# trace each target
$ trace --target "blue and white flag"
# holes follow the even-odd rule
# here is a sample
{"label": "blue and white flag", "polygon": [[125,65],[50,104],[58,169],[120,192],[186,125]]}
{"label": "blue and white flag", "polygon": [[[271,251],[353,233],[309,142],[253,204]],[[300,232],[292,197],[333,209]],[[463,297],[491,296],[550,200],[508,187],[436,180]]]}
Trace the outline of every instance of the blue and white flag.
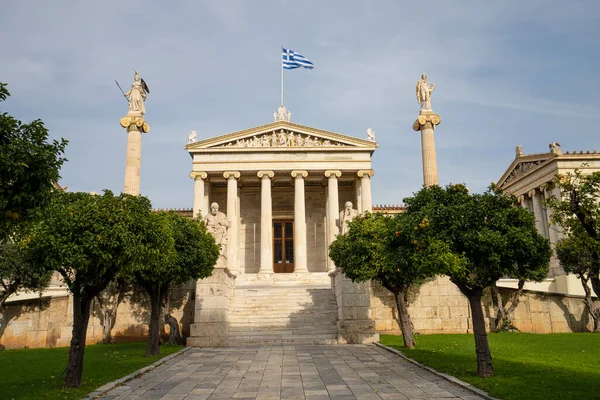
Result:
{"label": "blue and white flag", "polygon": [[293,50],[282,48],[282,55],[283,59],[282,64],[283,69],[287,69],[288,70],[297,68],[302,67],[306,69],[314,69],[313,63],[303,56],[299,54],[294,52]]}

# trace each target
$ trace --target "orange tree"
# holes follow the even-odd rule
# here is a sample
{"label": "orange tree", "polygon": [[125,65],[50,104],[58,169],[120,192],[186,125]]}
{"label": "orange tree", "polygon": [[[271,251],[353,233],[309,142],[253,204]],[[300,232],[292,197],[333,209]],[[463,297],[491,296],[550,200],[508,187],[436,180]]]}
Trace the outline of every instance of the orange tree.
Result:
{"label": "orange tree", "polygon": [[173,248],[173,252],[155,258],[133,270],[134,279],[145,289],[150,298],[151,309],[149,327],[149,336],[145,356],[151,356],[160,354],[160,316],[161,308],[165,305],[169,289],[172,285],[179,284],[194,280],[205,278],[211,275],[219,254],[219,249],[212,235],[207,231],[203,222],[197,219],[191,220],[172,212],[159,212],[154,215],[157,222],[169,230]]}
{"label": "orange tree", "polygon": [[111,191],[105,191],[103,195],[93,195],[85,193],[56,193],[44,213],[44,218],[34,225],[26,238],[21,242],[25,249],[31,262],[48,270],[58,271],[73,296],[73,329],[63,388],[71,388],[80,386],[82,379],[85,344],[92,300],[121,272],[138,268],[154,260],[170,257],[174,252],[173,240],[170,230],[158,222],[151,210],[150,201],[145,197],[126,195],[115,196]]}
{"label": "orange tree", "polygon": [[401,214],[395,217],[389,217],[379,213],[373,214],[367,213],[363,216],[359,216],[349,223],[349,232],[338,236],[330,246],[329,256],[347,277],[356,282],[374,280],[393,293],[398,311],[398,319],[406,348],[413,348],[415,344],[412,326],[405,298],[410,287],[422,283],[432,277],[450,270],[461,270],[463,262],[461,256],[450,252],[449,246],[445,242],[427,234],[431,224],[425,219],[419,219],[413,215]]}
{"label": "orange tree", "polygon": [[404,199],[408,207],[406,213],[418,219],[427,219],[431,225],[427,234],[447,243],[451,252],[465,259],[464,269],[445,271],[451,280],[468,299],[471,311],[477,358],[478,375],[482,377],[494,376],[493,365],[487,337],[485,321],[481,302],[484,289],[491,287],[502,277],[540,281],[547,275],[551,251],[549,241],[536,232],[534,216],[522,207],[516,207],[514,197],[504,195],[493,188],[482,194],[470,194],[466,186],[459,184],[444,187],[434,186],[424,188],[412,197]]}

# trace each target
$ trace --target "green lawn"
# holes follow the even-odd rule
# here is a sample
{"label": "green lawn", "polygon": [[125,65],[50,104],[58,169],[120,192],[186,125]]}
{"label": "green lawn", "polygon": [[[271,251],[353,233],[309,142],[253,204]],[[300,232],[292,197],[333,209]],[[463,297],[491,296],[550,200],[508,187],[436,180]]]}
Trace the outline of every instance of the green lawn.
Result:
{"label": "green lawn", "polygon": [[85,355],[85,360],[82,385],[79,389],[65,391],[60,388],[64,380],[64,374],[56,382],[57,378],[65,368],[68,356],[68,348],[38,349],[25,349],[0,351],[0,399],[80,399],[84,397],[90,392],[106,383],[122,377],[154,362],[160,358],[180,350],[184,346],[161,346],[161,356],[147,358],[143,356],[147,342],[118,344],[86,346]]}
{"label": "green lawn", "polygon": [[477,377],[475,348],[473,335],[460,334],[454,335],[424,335],[416,337],[416,347],[412,351],[404,348],[401,336],[381,335],[381,343],[400,350],[409,357],[438,371],[452,375],[477,387],[496,397],[507,400],[518,399],[562,399],[600,399],[600,334],[581,333],[549,334],[501,333],[488,335],[494,365],[495,377],[485,379]]}

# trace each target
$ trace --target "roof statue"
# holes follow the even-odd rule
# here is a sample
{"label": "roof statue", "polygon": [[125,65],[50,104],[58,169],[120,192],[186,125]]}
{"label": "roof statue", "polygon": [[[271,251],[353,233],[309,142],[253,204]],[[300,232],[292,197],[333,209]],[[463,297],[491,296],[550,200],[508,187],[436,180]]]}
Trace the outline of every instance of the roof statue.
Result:
{"label": "roof statue", "polygon": [[196,138],[197,134],[195,130],[192,130],[188,135],[188,144],[196,142]]}
{"label": "roof statue", "polygon": [[516,157],[520,157],[524,156],[524,154],[523,150],[522,145],[517,145],[515,149]]}
{"label": "roof statue", "polygon": [[551,142],[549,145],[550,152],[556,155],[563,155],[560,143],[555,142]]}
{"label": "roof statue", "polygon": [[420,105],[420,109],[423,110],[431,111],[431,93],[435,88],[435,84],[431,83],[427,81],[427,76],[424,72],[419,80],[416,85],[416,96],[417,100]]}
{"label": "roof statue", "polygon": [[291,118],[291,112],[288,112],[285,106],[281,105],[282,106],[279,106],[277,111],[274,112],[274,122],[281,121],[283,121],[290,122]]}
{"label": "roof statue", "polygon": [[130,90],[123,95],[128,98],[129,104],[129,108],[130,112],[138,112],[145,115],[145,106],[144,102],[147,96],[150,92],[148,87],[145,81],[140,78],[138,71],[135,71],[134,77],[134,81]]}
{"label": "roof statue", "polygon": [[368,128],[367,131],[367,140],[372,142],[376,142],[375,135],[375,131],[372,130],[372,128]]}

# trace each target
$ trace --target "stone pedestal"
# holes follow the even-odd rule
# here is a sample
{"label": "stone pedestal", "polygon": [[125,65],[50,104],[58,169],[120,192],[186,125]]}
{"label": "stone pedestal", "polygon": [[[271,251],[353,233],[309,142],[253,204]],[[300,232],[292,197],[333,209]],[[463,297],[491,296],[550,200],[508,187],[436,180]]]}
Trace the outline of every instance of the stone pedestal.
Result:
{"label": "stone pedestal", "polygon": [[235,287],[234,278],[226,269],[215,268],[212,275],[210,277],[197,281],[196,286],[194,321],[190,327],[190,336],[187,340],[187,346],[206,347],[221,347],[228,346],[228,338],[229,334],[228,317],[230,302],[234,294]]}
{"label": "stone pedestal", "polygon": [[141,157],[141,149],[142,133],[147,133],[150,129],[149,125],[145,122],[142,113],[130,111],[127,116],[120,119],[121,126],[127,129],[128,137],[128,141],[126,155],[126,165],[124,185],[124,193],[134,195],[140,195],[140,179]]}
{"label": "stone pedestal", "polygon": [[440,124],[441,120],[440,116],[429,110],[421,110],[418,118],[413,125],[413,130],[421,132],[422,150],[423,176],[424,186],[438,185],[438,176],[436,154],[434,138],[434,131],[436,126]]}
{"label": "stone pedestal", "polygon": [[375,329],[375,321],[372,317],[370,303],[370,282],[354,283],[349,279],[338,269],[329,274],[332,279],[332,283],[338,309],[338,343],[343,344],[363,344],[377,342],[379,341],[379,335]]}

